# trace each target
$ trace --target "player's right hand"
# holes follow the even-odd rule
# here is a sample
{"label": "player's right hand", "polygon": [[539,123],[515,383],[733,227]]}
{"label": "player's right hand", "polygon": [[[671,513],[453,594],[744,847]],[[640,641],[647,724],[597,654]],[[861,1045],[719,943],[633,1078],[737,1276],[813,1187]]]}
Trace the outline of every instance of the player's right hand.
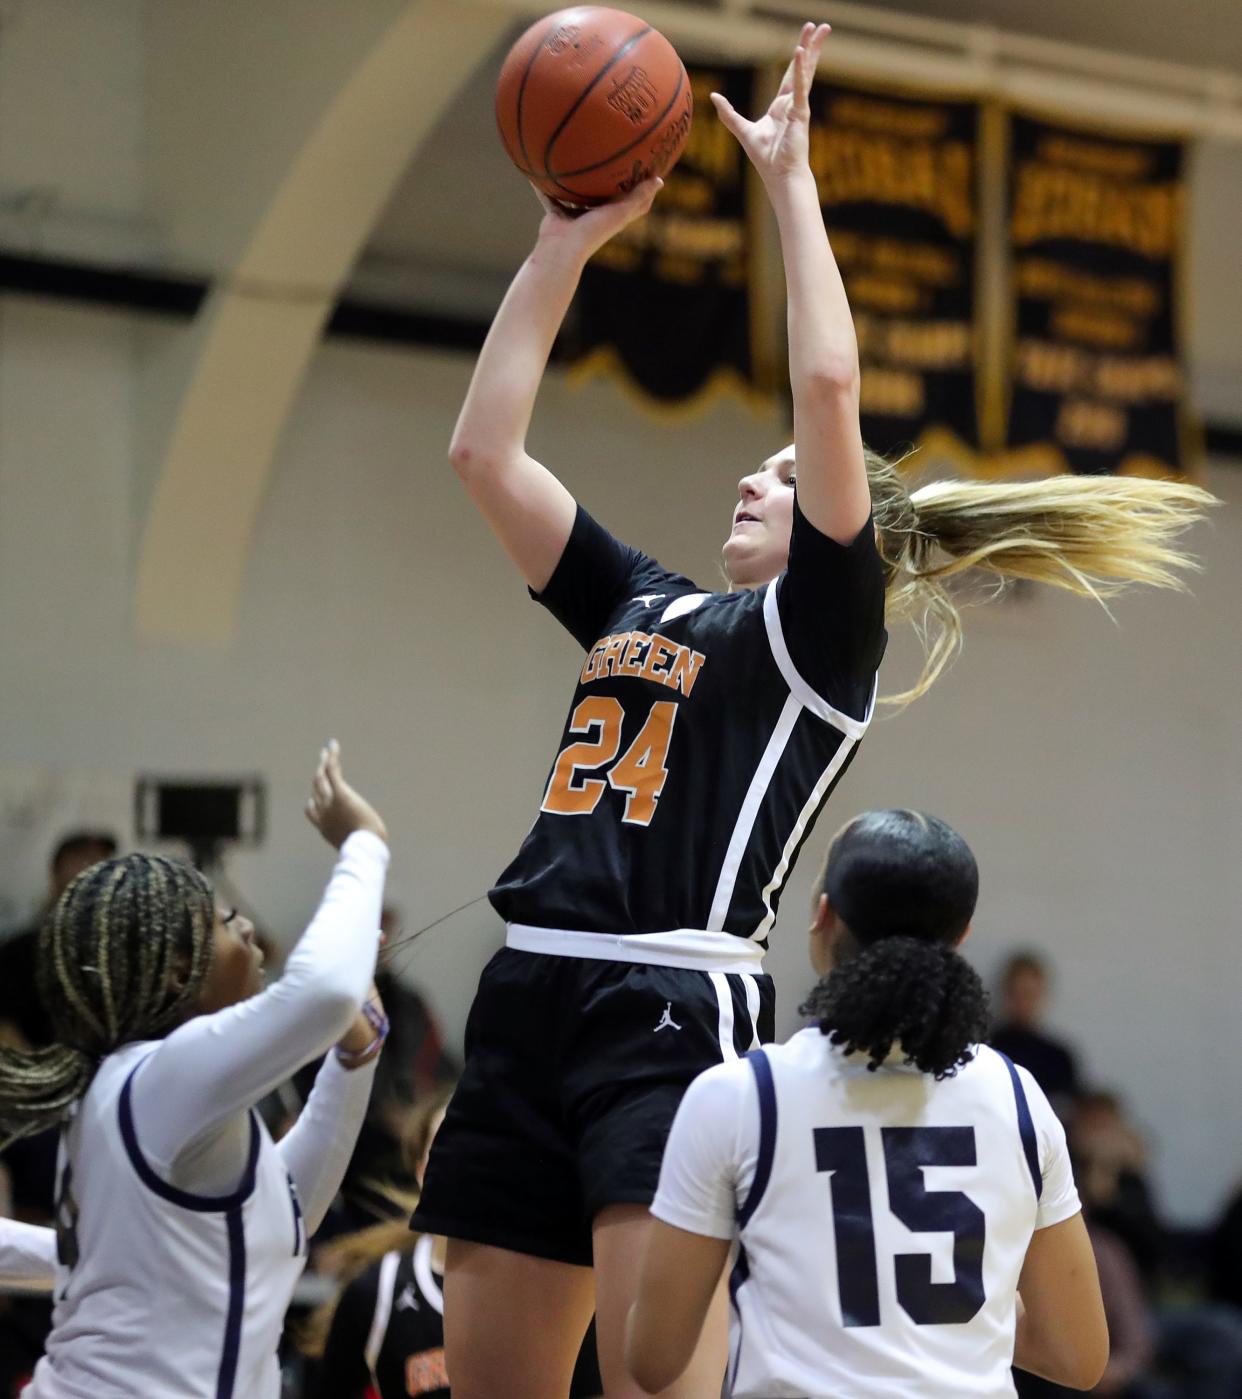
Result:
{"label": "player's right hand", "polygon": [[538,241],[540,245],[570,252],[583,262],[626,226],[647,214],[664,183],[658,176],[641,181],[621,199],[579,212],[569,211],[559,205],[536,187],[532,186],[545,214],[539,229]]}
{"label": "player's right hand", "polygon": [[340,764],[340,748],[336,740],[331,740],[321,751],[318,766],[312,782],[312,794],[305,807],[307,817],[329,844],[338,850],[350,834],[360,830],[370,831],[387,843],[388,837],[385,823],[369,802],[351,787],[343,777]]}

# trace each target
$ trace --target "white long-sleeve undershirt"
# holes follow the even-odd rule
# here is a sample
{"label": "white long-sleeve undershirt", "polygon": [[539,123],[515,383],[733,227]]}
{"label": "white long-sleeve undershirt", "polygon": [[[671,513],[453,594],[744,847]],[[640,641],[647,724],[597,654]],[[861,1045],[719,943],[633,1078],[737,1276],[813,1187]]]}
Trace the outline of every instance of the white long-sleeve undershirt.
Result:
{"label": "white long-sleeve undershirt", "polygon": [[[298,1069],[329,1049],[349,1028],[367,993],[375,969],[384,880],[389,858],[387,845],[370,832],[356,832],[346,840],[318,910],[288,959],[283,976],[263,993],[216,1013],[195,1017],[171,1033],[143,1063],[133,1082],[133,1114],[139,1146],[156,1171],[175,1186],[198,1194],[223,1194],[235,1188],[243,1173],[249,1141],[248,1110]],[[375,1064],[347,1073],[329,1054],[296,1126],[277,1146],[298,1189],[309,1232],[317,1227],[337,1190],[366,1112]]]}
{"label": "white long-sleeve undershirt", "polygon": [[7,1218],[0,1218],[0,1284],[20,1284],[48,1291],[52,1290],[56,1261],[56,1244],[54,1231],[50,1228],[32,1225]]}

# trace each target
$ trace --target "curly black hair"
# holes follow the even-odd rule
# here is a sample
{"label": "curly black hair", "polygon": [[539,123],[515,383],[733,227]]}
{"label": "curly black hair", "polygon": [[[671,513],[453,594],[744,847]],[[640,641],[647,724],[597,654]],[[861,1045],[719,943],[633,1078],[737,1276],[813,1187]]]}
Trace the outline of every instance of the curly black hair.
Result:
{"label": "curly black hair", "polygon": [[987,994],[977,973],[949,944],[926,942],[909,936],[893,936],[859,948],[819,982],[799,1010],[848,1053],[863,1052],[869,1054],[868,1070],[877,1070],[897,1045],[905,1062],[938,1079],[949,1077],[973,1058],[974,1047],[985,1039],[989,1023]]}

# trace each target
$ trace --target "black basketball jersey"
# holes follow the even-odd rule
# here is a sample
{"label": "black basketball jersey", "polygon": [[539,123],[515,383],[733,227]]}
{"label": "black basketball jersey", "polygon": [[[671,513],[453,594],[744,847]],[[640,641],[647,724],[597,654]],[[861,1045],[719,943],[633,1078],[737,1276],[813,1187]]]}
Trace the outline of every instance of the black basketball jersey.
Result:
{"label": "black basketball jersey", "polygon": [[774,582],[753,591],[711,593],[615,539],[580,507],[568,544],[546,589],[537,597],[586,649],[586,658],[536,822],[489,897],[509,923],[620,934],[689,929],[731,933],[766,945],[784,881],[827,798],[850,762],[872,715],[877,671],[885,646],[883,573],[870,523],[849,546],[840,546],[811,526],[796,504],[788,567]]}
{"label": "black basketball jersey", "polygon": [[[444,1349],[442,1276],[433,1269],[433,1237],[423,1234],[409,1251],[392,1251],[348,1285],[338,1303],[317,1377],[317,1399],[364,1399],[374,1390],[383,1399],[419,1396],[423,1399],[450,1399]],[[570,1399],[593,1399],[602,1394],[592,1324],[582,1348],[570,1388]]]}

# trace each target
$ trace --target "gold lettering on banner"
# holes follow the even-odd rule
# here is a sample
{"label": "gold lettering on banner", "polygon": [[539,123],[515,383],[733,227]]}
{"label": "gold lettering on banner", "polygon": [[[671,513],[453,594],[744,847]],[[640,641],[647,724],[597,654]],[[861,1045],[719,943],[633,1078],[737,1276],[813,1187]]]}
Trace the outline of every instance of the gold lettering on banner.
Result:
{"label": "gold lettering on banner", "polygon": [[1183,377],[1176,359],[1170,355],[1141,356],[1100,355],[1086,349],[1027,338],[1017,346],[1016,369],[1019,382],[1034,391],[1052,394],[1103,398],[1126,404],[1136,404],[1159,400],[1176,401],[1183,391]]}
{"label": "gold lettering on banner", "polygon": [[837,229],[829,227],[829,235],[837,262],[844,269],[852,271],[861,269],[880,274],[903,276],[926,286],[943,287],[958,285],[962,280],[962,260],[956,251],[921,242],[912,242]]}
{"label": "gold lettering on banner", "polygon": [[960,142],[910,141],[855,131],[813,125],[811,130],[810,163],[815,174],[821,205],[870,201],[908,206],[934,214],[955,237],[970,235],[974,228],[973,161],[970,146]]}
{"label": "gold lettering on banner", "polygon": [[1051,313],[1050,328],[1054,333],[1067,339],[1086,342],[1101,348],[1121,349],[1136,348],[1145,337],[1143,327],[1134,320],[1089,307],[1073,306],[1056,306]]}
{"label": "gold lettering on banner", "polygon": [[1047,239],[1075,239],[1121,246],[1151,258],[1171,256],[1178,246],[1183,187],[1177,183],[1135,185],[1038,162],[1026,162],[1017,167],[1011,226],[1012,241],[1019,247]]}
{"label": "gold lettering on banner", "polygon": [[1039,158],[1048,163],[1077,169],[1122,180],[1142,179],[1150,174],[1153,164],[1153,157],[1150,151],[1134,146],[1114,146],[1062,133],[1044,135],[1039,142]]}
{"label": "gold lettering on banner", "polygon": [[882,416],[905,417],[917,417],[923,413],[925,406],[925,386],[921,374],[865,364],[862,369],[860,399],[861,411]]}
{"label": "gold lettering on banner", "polygon": [[931,302],[931,294],[916,283],[869,273],[851,273],[848,277],[848,294],[851,305],[856,308],[867,307],[877,311],[891,313],[905,313],[928,308]]}
{"label": "gold lettering on banner", "polygon": [[1128,417],[1125,411],[1113,405],[1081,399],[1068,399],[1060,405],[1055,433],[1059,441],[1071,448],[1115,451],[1122,447],[1127,437]]}
{"label": "gold lettering on banner", "polygon": [[833,126],[848,126],[909,139],[932,141],[944,135],[949,123],[949,114],[937,107],[914,107],[896,104],[860,94],[841,94],[832,97],[830,119]]}
{"label": "gold lettering on banner", "polygon": [[[686,164],[708,173],[718,183],[737,183],[743,167],[744,158],[736,141],[719,120],[700,119],[692,122],[682,158]],[[723,91],[726,81],[721,73],[697,72],[691,75],[691,89],[695,107],[702,111],[713,111],[710,96],[712,90]],[[667,197],[667,189],[660,200]]]}
{"label": "gold lettering on banner", "polygon": [[1159,286],[1135,277],[1106,277],[1089,274],[1046,258],[1025,257],[1018,260],[1015,269],[1017,288],[1022,295],[1045,300],[1072,299],[1136,316],[1151,316],[1160,308],[1164,298]]}

